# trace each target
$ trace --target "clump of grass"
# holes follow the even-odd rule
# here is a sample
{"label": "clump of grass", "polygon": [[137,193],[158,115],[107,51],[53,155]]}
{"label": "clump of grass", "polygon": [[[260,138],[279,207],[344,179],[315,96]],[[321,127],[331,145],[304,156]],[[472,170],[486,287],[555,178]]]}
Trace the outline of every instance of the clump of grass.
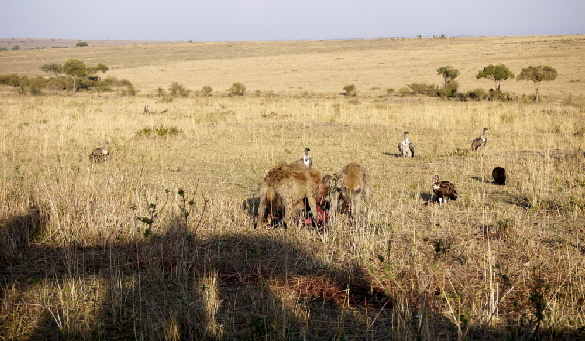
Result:
{"label": "clump of grass", "polygon": [[138,137],[165,137],[176,136],[184,132],[175,126],[168,127],[162,126],[155,126],[151,127],[145,127],[134,134]]}

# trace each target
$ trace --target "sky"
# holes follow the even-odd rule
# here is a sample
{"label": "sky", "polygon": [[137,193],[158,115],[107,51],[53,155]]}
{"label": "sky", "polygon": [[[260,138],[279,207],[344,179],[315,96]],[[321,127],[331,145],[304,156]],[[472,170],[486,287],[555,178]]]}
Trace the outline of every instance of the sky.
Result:
{"label": "sky", "polygon": [[100,40],[233,41],[314,40],[402,37],[463,36],[504,36],[585,34],[585,0],[331,0],[168,0],[164,1],[146,0],[0,0],[0,38],[38,38]]}

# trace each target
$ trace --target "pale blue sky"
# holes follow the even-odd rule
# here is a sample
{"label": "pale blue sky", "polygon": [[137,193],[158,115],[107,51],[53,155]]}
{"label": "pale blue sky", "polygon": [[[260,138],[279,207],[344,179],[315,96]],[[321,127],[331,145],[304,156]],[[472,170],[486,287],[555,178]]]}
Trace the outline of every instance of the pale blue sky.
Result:
{"label": "pale blue sky", "polygon": [[91,40],[112,39],[119,40],[221,41],[292,40],[309,40],[355,38],[414,37],[420,34],[424,37],[443,34],[447,36],[492,36],[585,34],[585,0],[393,0],[251,0],[241,1],[219,0],[176,1],[132,0],[0,0],[0,38],[49,38]]}

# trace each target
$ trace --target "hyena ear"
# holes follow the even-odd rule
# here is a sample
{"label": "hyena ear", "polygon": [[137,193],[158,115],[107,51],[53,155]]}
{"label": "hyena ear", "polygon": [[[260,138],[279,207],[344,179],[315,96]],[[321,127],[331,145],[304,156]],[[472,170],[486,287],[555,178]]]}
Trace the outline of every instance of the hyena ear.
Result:
{"label": "hyena ear", "polygon": [[328,183],[332,180],[332,176],[330,175],[326,175],[322,178],[322,182],[324,183]]}

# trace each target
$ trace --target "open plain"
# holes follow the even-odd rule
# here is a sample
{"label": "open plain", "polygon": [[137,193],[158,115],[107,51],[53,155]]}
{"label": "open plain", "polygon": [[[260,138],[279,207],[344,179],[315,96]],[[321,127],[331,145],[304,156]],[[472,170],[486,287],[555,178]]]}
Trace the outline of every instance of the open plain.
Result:
{"label": "open plain", "polygon": [[[77,58],[90,67],[102,63],[110,68],[104,76],[130,80],[138,93],[133,97],[118,91],[47,92],[39,96],[21,95],[15,88],[0,85],[0,338],[8,340],[68,339],[211,340],[523,340],[585,339],[585,50],[585,36],[451,38],[144,44],[8,51],[0,51],[0,75],[46,76],[39,66]],[[370,208],[355,224],[339,218],[325,228],[253,229],[253,215],[263,177],[277,163],[297,161],[310,146],[314,168],[325,174],[336,174],[349,162],[358,162],[370,173]],[[466,101],[400,93],[410,83],[443,83],[436,70],[447,64],[459,70],[459,92],[493,88],[493,81],[475,78],[486,65],[503,63],[517,75],[523,67],[548,65],[558,70],[558,79],[540,84],[541,102],[533,102],[533,82],[505,80],[500,87],[511,99],[503,101]],[[459,198],[443,206],[432,201],[433,176],[455,183]],[[157,88],[167,89],[174,81],[192,91],[187,97],[157,96]],[[406,130],[415,146],[415,158],[401,158],[397,146]],[[90,162],[89,154],[106,141],[110,156],[102,163]],[[490,172],[497,166],[506,168],[507,185],[494,185]],[[487,127],[487,145],[477,152],[470,151],[471,143]],[[239,81],[248,89],[244,96],[227,96],[227,89]],[[358,96],[343,96],[343,87],[354,83]],[[212,87],[211,97],[201,94],[205,86]]]}

